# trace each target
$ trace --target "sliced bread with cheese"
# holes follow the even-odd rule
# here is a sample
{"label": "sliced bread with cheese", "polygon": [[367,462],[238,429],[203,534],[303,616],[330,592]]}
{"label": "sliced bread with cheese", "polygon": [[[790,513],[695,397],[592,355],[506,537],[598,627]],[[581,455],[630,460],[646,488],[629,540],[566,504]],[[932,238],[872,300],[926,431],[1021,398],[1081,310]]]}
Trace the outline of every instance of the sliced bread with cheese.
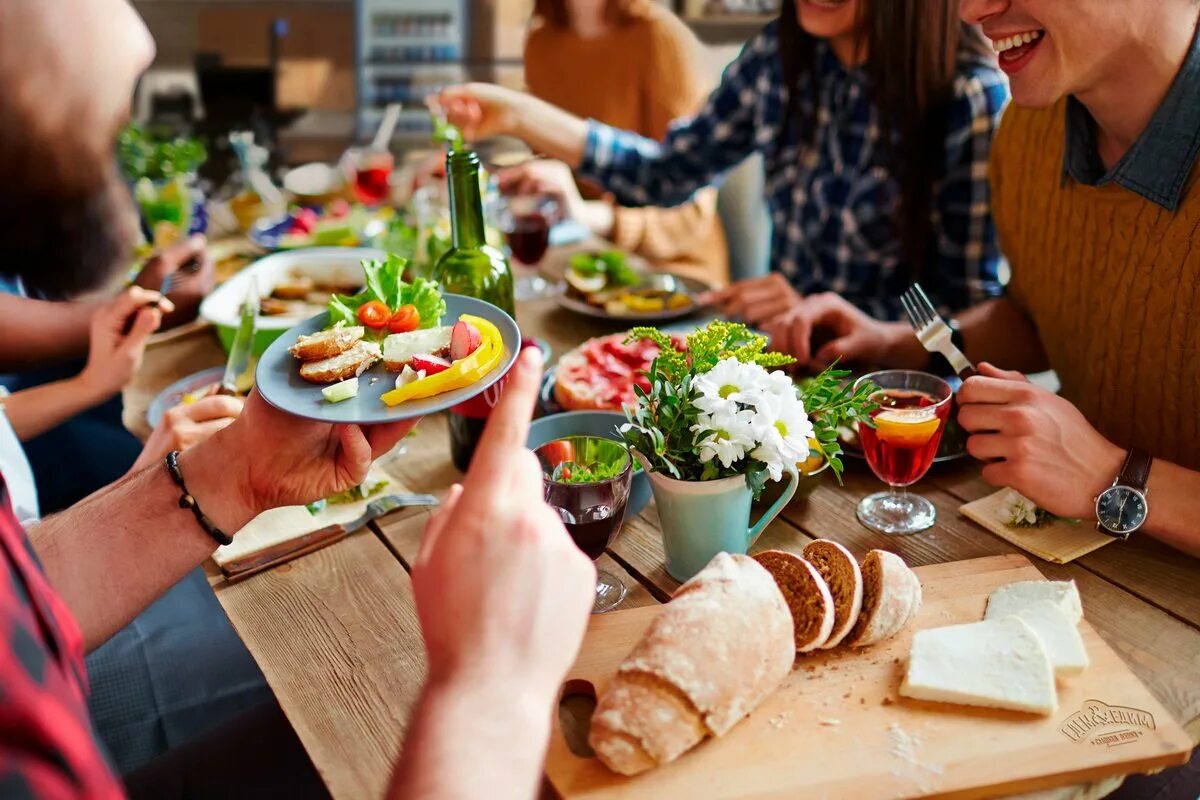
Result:
{"label": "sliced bread with cheese", "polygon": [[1015,615],[976,622],[918,631],[914,635],[905,677],[900,688],[900,694],[914,699],[988,707],[1048,715],[1057,709],[1057,700],[1053,665],[1041,639],[1030,625]]}
{"label": "sliced bread with cheese", "polygon": [[1076,623],[1072,622],[1057,603],[1047,600],[1037,600],[1018,611],[1016,615],[1030,626],[1040,638],[1049,655],[1056,677],[1071,677],[1082,673],[1090,664],[1083,640]]}
{"label": "sliced bread with cheese", "polygon": [[837,646],[846,637],[858,619],[861,610],[863,591],[863,581],[860,567],[850,552],[838,542],[822,539],[811,542],[804,548],[803,556],[819,573],[828,587],[834,603],[834,623],[829,636],[820,648],[827,649]]}
{"label": "sliced bread with cheese", "polygon": [[334,357],[350,349],[365,336],[365,328],[361,326],[336,326],[330,329],[300,337],[288,350],[294,357],[303,361],[318,361]]}
{"label": "sliced bread with cheese", "polygon": [[443,357],[449,354],[452,326],[436,327],[389,335],[383,341],[383,358],[387,371],[400,372],[417,355],[434,355]]}
{"label": "sliced bread with cheese", "polygon": [[721,553],[676,592],[622,663],[613,679],[600,691],[587,740],[603,764],[621,774],[632,775],[674,760],[710,735],[722,736],[761,703],[789,674],[795,656],[793,622],[782,593],[769,573],[749,556]]}
{"label": "sliced bread with cheese", "polygon": [[993,591],[989,598],[985,614],[987,619],[1015,614],[1037,602],[1043,600],[1054,602],[1073,624],[1078,624],[1083,618],[1081,599],[1074,581],[1057,581],[1036,580],[1016,582],[1001,587]]}
{"label": "sliced bread with cheese", "polygon": [[315,361],[308,361],[302,364],[299,371],[302,379],[314,383],[332,383],[358,376],[381,358],[380,349],[377,344],[359,340],[348,349],[332,357]]}
{"label": "sliced bread with cheese", "polygon": [[820,648],[828,639],[835,621],[834,601],[824,580],[814,566],[799,556],[785,551],[771,550],[753,556],[774,578],[788,605],[793,621],[796,654],[806,653]]}
{"label": "sliced bread with cheese", "polygon": [[863,582],[863,597],[859,617],[844,641],[848,646],[865,647],[890,638],[900,632],[919,611],[922,599],[921,585],[916,575],[899,556],[884,550],[871,550],[860,565]]}

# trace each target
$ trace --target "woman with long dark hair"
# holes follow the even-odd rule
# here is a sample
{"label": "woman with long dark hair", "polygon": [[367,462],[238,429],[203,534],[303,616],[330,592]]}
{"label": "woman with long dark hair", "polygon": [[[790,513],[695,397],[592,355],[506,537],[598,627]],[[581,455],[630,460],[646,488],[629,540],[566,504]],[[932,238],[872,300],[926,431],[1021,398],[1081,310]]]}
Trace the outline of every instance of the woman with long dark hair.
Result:
{"label": "woman with long dark hair", "polygon": [[798,307],[803,296],[832,290],[875,318],[899,318],[899,294],[917,277],[945,310],[957,310],[1001,292],[999,251],[988,207],[987,161],[992,137],[1008,95],[1007,84],[979,32],[958,21],[956,0],[784,0],[780,16],[746,45],[697,115],[675,122],[660,142],[573,116],[522,93],[480,83],[448,88],[437,99],[449,117],[470,139],[505,133],[523,138],[537,151],[566,162],[629,204],[679,204],[758,150],[766,157],[767,200],[774,225],[770,276],[737,284],[716,296],[727,312],[768,327]]}

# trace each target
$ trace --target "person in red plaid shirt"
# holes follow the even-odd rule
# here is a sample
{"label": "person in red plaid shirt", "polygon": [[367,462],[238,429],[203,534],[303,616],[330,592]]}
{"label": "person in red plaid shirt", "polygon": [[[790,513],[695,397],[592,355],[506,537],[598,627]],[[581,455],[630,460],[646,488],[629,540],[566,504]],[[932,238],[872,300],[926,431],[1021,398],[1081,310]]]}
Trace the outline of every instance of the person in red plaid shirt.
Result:
{"label": "person in red plaid shirt", "polygon": [[[87,711],[84,655],[110,637],[238,530],[265,509],[308,502],[359,484],[374,459],[389,451],[414,425],[333,426],[290,418],[252,393],[237,421],[182,454],[127,476],[24,532],[15,515],[4,478],[0,473],[0,798],[115,798],[126,793],[99,746]],[[524,445],[541,375],[540,356],[532,349],[518,359],[502,402],[493,412],[471,470],[431,519],[412,575],[425,640],[428,666],[425,690],[411,720],[390,793],[394,797],[530,797],[536,792],[558,688],[581,643],[592,600],[595,570],[542,499],[541,469]],[[112,282],[130,252],[133,214],[129,193],[118,175],[113,154],[116,133],[127,119],[134,82],[153,58],[153,42],[128,0],[0,0],[0,277],[72,297]],[[151,796],[198,795],[176,782]],[[240,787],[234,773],[214,793],[224,797]],[[157,316],[158,308],[142,307],[130,316]],[[259,741],[241,749],[266,754]],[[194,760],[167,777],[197,768]]]}

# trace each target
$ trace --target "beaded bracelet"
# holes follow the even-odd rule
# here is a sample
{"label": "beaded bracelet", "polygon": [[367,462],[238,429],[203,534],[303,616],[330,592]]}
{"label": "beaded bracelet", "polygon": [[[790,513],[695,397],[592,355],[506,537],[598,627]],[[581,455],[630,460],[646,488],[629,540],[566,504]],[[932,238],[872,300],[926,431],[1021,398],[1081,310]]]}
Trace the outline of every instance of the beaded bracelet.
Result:
{"label": "beaded bracelet", "polygon": [[181,472],[177,462],[179,451],[171,451],[166,457],[166,465],[173,480],[182,492],[179,502],[179,507],[191,510],[202,529],[215,541],[220,545],[228,545],[234,540],[214,525],[210,519],[206,517],[200,509],[195,499],[188,491]]}

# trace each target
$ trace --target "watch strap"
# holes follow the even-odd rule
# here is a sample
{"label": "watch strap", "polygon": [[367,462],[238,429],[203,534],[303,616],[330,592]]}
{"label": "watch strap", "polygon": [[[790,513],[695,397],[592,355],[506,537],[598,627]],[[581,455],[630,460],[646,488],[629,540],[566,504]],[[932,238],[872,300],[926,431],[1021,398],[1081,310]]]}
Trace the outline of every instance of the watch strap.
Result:
{"label": "watch strap", "polygon": [[1130,449],[1117,479],[1117,484],[1137,489],[1144,493],[1148,482],[1153,456],[1141,449],[1135,447]]}

